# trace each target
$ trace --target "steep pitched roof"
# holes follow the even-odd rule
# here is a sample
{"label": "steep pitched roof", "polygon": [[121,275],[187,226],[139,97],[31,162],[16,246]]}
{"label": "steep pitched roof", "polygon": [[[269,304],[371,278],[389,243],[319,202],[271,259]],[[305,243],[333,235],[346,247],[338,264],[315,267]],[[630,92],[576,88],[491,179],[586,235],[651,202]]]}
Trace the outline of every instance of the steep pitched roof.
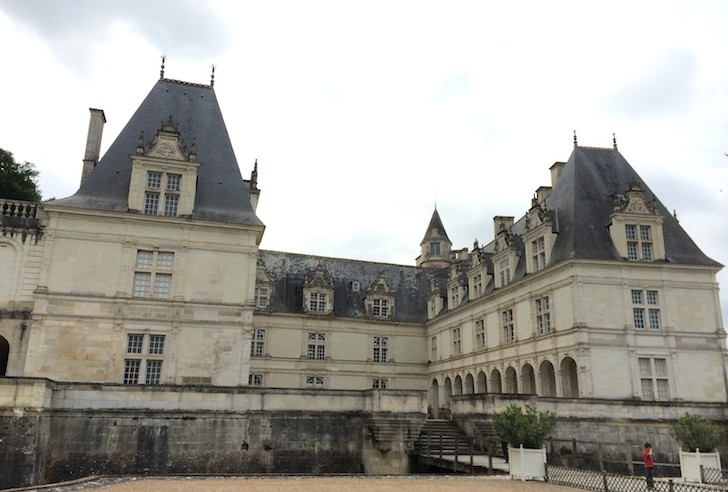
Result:
{"label": "steep pitched roof", "polygon": [[441,239],[445,239],[451,243],[448,237],[441,219],[436,208],[434,211],[427,229],[422,241],[420,242],[422,243],[434,238]]}
{"label": "steep pitched roof", "polygon": [[53,205],[126,212],[131,171],[130,155],[134,154],[142,130],[147,141],[152,138],[163,122],[171,118],[176,123],[183,142],[189,146],[195,140],[197,160],[200,164],[195,202],[192,218],[198,219],[254,225],[263,225],[254,212],[250,203],[250,185],[242,178],[215,93],[211,86],[160,78],[111,146],[73,196],[53,201]]}
{"label": "steep pitched roof", "polygon": [[710,258],[703,253],[621,154],[618,150],[610,148],[575,147],[568,161],[562,170],[546,202],[547,208],[557,211],[559,233],[552,252],[552,263],[569,258],[600,259],[621,259],[612,244],[608,229],[613,208],[613,197],[618,194],[624,194],[632,181],[640,183],[648,199],[654,198],[657,207],[663,218],[663,230],[667,262],[682,264],[721,266]]}

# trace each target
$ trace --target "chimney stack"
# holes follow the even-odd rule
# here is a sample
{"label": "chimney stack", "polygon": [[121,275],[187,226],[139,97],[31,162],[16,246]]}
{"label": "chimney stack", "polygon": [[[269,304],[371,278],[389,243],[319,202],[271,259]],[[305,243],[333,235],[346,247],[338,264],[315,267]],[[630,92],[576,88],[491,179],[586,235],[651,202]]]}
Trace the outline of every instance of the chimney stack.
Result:
{"label": "chimney stack", "polygon": [[90,108],[90,117],[86,148],[83,163],[81,182],[82,184],[87,176],[94,168],[98,162],[100,155],[100,151],[103,129],[106,119],[103,110]]}
{"label": "chimney stack", "polygon": [[563,168],[566,164],[566,162],[560,162],[556,161],[550,168],[551,174],[551,187],[555,186],[557,182],[561,172]]}

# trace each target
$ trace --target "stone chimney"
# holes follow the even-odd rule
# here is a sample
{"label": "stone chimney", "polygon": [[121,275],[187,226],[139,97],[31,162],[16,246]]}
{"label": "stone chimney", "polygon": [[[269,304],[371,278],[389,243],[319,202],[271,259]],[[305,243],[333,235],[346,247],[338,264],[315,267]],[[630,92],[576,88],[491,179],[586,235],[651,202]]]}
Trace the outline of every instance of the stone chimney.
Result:
{"label": "stone chimney", "polygon": [[494,235],[497,237],[501,231],[507,231],[513,226],[514,222],[514,216],[496,216],[493,218],[494,222]]}
{"label": "stone chimney", "polygon": [[551,185],[552,187],[556,185],[562,169],[566,164],[566,162],[556,162],[550,167],[551,175]]}
{"label": "stone chimney", "polygon": [[100,151],[103,128],[106,121],[104,111],[99,109],[90,108],[90,117],[86,148],[83,163],[81,182],[82,184],[87,176],[94,168],[98,162],[100,155]]}

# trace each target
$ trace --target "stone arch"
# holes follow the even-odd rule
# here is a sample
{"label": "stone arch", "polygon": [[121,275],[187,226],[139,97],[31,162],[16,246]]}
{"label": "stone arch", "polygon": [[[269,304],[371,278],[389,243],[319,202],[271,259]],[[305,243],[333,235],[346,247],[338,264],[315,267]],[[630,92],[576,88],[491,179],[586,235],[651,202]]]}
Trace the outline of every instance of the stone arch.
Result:
{"label": "stone arch", "polygon": [[560,364],[560,371],[562,390],[562,396],[564,397],[579,398],[579,389],[577,365],[574,359],[568,356],[563,358]]}
{"label": "stone arch", "polygon": [[444,402],[443,402],[445,406],[449,407],[452,395],[452,383],[450,377],[446,377],[444,382],[445,400]]}
{"label": "stone arch", "polygon": [[464,394],[474,394],[475,392],[475,388],[474,379],[472,375],[473,374],[468,373],[466,376],[465,380],[464,389]]}
{"label": "stone arch", "polygon": [[462,379],[460,375],[457,375],[454,380],[453,386],[452,390],[454,395],[462,395],[463,393],[463,384]]}
{"label": "stone arch", "polygon": [[477,393],[486,393],[488,392],[487,387],[487,383],[486,376],[485,372],[481,370],[478,374],[477,379]]}
{"label": "stone arch", "polygon": [[440,406],[439,397],[439,385],[437,379],[433,379],[431,386],[431,389],[429,397],[430,399],[430,416],[435,419],[439,418],[439,410]]}
{"label": "stone arch", "polygon": [[0,337],[0,376],[5,376],[6,374],[9,357],[9,350],[10,348],[8,340],[1,336]]}
{"label": "stone arch", "polygon": [[539,377],[542,396],[551,397],[556,397],[556,387],[555,370],[553,365],[549,360],[544,360],[539,367]]}
{"label": "stone arch", "polygon": [[15,275],[16,275],[18,256],[18,250],[14,243],[6,239],[0,238],[0,279],[4,279],[0,283],[0,304],[4,304],[14,300],[17,282]]}
{"label": "stone arch", "polygon": [[530,363],[526,363],[522,366],[521,373],[521,393],[526,394],[536,394],[535,372],[532,365]]}
{"label": "stone arch", "polygon": [[492,369],[490,380],[491,384],[491,393],[503,393],[501,374],[498,369]]}
{"label": "stone arch", "polygon": [[505,370],[505,385],[504,392],[511,394],[518,394],[518,383],[516,370],[510,366]]}

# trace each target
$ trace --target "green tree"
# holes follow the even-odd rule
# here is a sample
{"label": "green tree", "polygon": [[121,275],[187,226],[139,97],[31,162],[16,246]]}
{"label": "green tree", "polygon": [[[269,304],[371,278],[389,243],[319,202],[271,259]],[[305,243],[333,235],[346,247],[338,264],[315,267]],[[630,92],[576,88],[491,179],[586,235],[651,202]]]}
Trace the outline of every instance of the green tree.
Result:
{"label": "green tree", "polygon": [[694,452],[698,449],[704,452],[711,452],[726,438],[726,432],[725,428],[718,424],[701,416],[687,413],[685,415],[677,419],[671,426],[670,430],[672,435],[680,444],[683,448],[687,448],[690,452]]}
{"label": "green tree", "polygon": [[41,196],[38,186],[37,181],[39,173],[34,164],[29,162],[20,163],[15,161],[12,153],[0,148],[0,198],[5,199],[37,202],[41,200]]}
{"label": "green tree", "polygon": [[556,425],[556,416],[552,411],[541,412],[535,407],[527,405],[525,414],[520,406],[511,403],[504,411],[493,416],[493,423],[495,432],[501,439],[506,441],[513,447],[518,447],[522,444],[526,448],[532,448],[537,449],[542,447],[545,440],[554,429]]}

